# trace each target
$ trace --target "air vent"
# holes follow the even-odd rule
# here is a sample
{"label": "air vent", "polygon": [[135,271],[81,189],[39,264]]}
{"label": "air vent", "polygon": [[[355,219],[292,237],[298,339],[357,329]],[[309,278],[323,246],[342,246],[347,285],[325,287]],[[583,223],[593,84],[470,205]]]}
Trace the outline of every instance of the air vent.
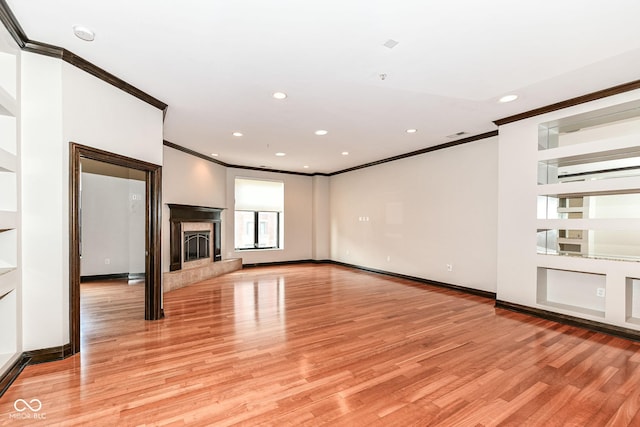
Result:
{"label": "air vent", "polygon": [[400,43],[392,39],[388,39],[383,45],[384,46],[390,49],[391,49],[398,45]]}
{"label": "air vent", "polygon": [[455,133],[447,136],[447,138],[454,139],[452,138],[457,138],[461,136],[468,135],[469,133],[464,131],[460,131],[460,132]]}

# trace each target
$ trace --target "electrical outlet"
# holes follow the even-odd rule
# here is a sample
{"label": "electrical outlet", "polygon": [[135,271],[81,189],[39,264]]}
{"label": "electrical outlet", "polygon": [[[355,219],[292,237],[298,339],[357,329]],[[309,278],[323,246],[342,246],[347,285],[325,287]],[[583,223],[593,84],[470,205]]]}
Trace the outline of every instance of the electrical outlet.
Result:
{"label": "electrical outlet", "polygon": [[600,297],[605,297],[606,293],[605,288],[597,288],[596,293],[597,296]]}
{"label": "electrical outlet", "polygon": [[390,262],[391,261],[391,257],[389,256],[387,256],[387,262]]}
{"label": "electrical outlet", "polygon": [[110,258],[105,258],[104,261],[105,264],[108,265],[110,264]]}
{"label": "electrical outlet", "polygon": [[446,267],[447,271],[452,272],[453,270],[453,265],[451,264],[446,264]]}

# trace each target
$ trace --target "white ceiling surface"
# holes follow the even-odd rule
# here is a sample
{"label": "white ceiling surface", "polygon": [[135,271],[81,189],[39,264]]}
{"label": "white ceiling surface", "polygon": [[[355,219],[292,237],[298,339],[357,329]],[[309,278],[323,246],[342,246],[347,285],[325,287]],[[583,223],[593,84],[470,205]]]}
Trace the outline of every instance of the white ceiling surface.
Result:
{"label": "white ceiling surface", "polygon": [[[222,162],[301,172],[331,172],[451,141],[447,136],[462,131],[475,135],[497,129],[491,121],[640,78],[640,0],[543,0],[524,2],[510,0],[406,1],[350,0],[127,0],[94,1],[80,0],[7,0],[10,7],[30,39],[63,47],[170,105],[164,125],[165,139],[206,155],[217,152]],[[74,37],[71,26],[79,24],[95,30],[95,41],[87,43]],[[521,98],[509,104],[498,104],[497,99],[512,92]],[[275,91],[287,92],[288,98],[279,102],[270,96]],[[392,50],[383,45],[389,38],[399,42]],[[318,128],[330,131],[326,136],[313,135]],[[405,133],[407,128],[419,129],[414,135]],[[231,136],[235,130],[245,134],[241,137]],[[286,152],[286,157],[275,157],[275,152]]]}

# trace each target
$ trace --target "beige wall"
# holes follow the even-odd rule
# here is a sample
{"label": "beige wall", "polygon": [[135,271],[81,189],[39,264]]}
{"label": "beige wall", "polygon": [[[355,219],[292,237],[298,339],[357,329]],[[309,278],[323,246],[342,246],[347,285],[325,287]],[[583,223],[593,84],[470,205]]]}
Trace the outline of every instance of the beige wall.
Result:
{"label": "beige wall", "polygon": [[[163,272],[168,272],[170,265],[170,242],[169,209],[166,204],[180,204],[221,208],[225,209],[221,216],[224,223],[228,214],[226,192],[226,168],[222,166],[168,147],[164,146],[163,185],[162,240]],[[225,230],[222,229],[222,254],[225,259],[225,242],[224,238]]]}
{"label": "beige wall", "polygon": [[[227,168],[227,204],[228,210],[227,219],[223,226],[226,230],[223,252],[223,258],[232,258],[241,257],[244,264],[305,260],[312,258],[313,250],[313,177],[297,175],[229,168]],[[283,249],[235,251],[233,227],[234,193],[235,177],[275,180],[284,182],[284,242]]]}
{"label": "beige wall", "polygon": [[[497,184],[497,137],[479,141],[400,160],[331,177],[330,195],[331,217],[331,260],[488,291],[495,291],[496,276]],[[452,271],[447,271],[447,264],[452,265]]]}

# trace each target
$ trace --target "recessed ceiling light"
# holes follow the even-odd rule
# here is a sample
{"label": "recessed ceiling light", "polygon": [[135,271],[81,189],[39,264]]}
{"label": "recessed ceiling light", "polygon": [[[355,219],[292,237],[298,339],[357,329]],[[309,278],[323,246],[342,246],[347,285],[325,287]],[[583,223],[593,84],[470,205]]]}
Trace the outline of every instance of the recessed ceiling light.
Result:
{"label": "recessed ceiling light", "polygon": [[511,102],[517,99],[518,99],[518,95],[513,94],[509,94],[502,97],[499,100],[500,103],[506,103]]}
{"label": "recessed ceiling light", "polygon": [[211,156],[216,157],[219,155],[216,153],[211,153]]}
{"label": "recessed ceiling light", "polygon": [[95,38],[95,34],[93,31],[86,27],[78,25],[74,26],[73,27],[73,31],[76,36],[81,39],[85,41],[93,41]]}
{"label": "recessed ceiling light", "polygon": [[303,168],[307,169],[310,167],[308,165],[304,165]]}
{"label": "recessed ceiling light", "polygon": [[282,157],[286,155],[286,153],[282,152],[278,152],[274,154],[277,156]]}
{"label": "recessed ceiling light", "polygon": [[341,153],[344,157],[345,156],[349,155],[349,152],[348,151],[344,151]]}
{"label": "recessed ceiling light", "polygon": [[408,129],[407,128],[406,133],[416,133],[417,131],[417,129]]}
{"label": "recessed ceiling light", "polygon": [[243,136],[243,133],[239,132],[233,132],[233,134],[232,135],[236,137],[240,137]]}
{"label": "recessed ceiling light", "polygon": [[315,133],[315,135],[322,136],[328,134],[328,131],[326,130],[317,130],[313,133]]}
{"label": "recessed ceiling light", "polygon": [[273,98],[280,100],[287,98],[287,94],[283,92],[276,92],[272,94]]}

